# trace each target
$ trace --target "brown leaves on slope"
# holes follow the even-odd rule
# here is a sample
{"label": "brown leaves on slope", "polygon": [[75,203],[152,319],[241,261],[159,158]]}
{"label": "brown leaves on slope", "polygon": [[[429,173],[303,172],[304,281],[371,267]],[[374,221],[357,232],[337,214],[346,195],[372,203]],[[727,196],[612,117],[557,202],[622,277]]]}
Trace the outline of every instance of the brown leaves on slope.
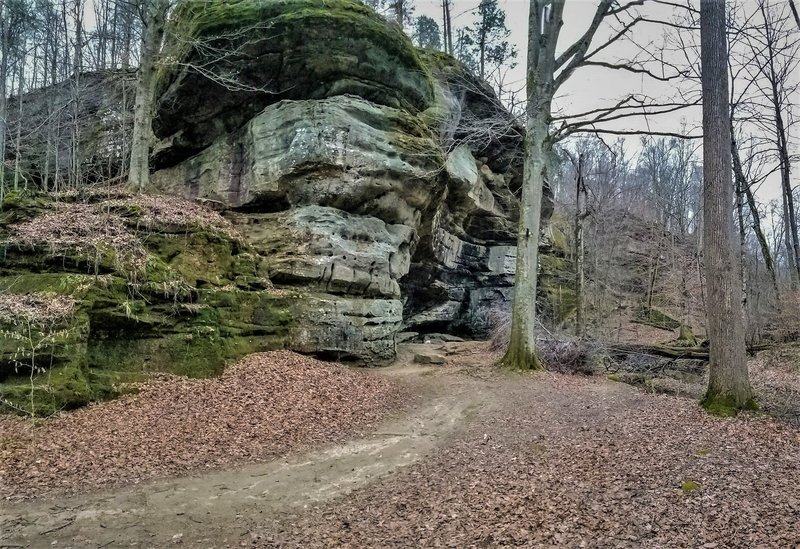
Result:
{"label": "brown leaves on slope", "polygon": [[136,212],[138,222],[147,227],[162,226],[168,226],[186,229],[197,228],[216,231],[224,234],[230,238],[239,238],[232,224],[218,213],[196,202],[175,196],[133,194],[128,196],[123,196],[101,203],[102,206],[113,210],[123,209]]}
{"label": "brown leaves on slope", "polygon": [[97,205],[83,204],[56,204],[53,209],[29,221],[9,226],[9,244],[31,248],[44,247],[56,254],[71,250],[87,254],[101,254],[105,251],[112,251],[126,264],[139,266],[146,260],[146,252],[134,234],[126,228],[124,220],[118,215],[100,210]]}
{"label": "brown leaves on slope", "polygon": [[17,419],[0,421],[0,497],[31,497],[47,493],[68,492],[109,485],[140,482],[144,480],[231,464],[265,459],[310,445],[331,441],[368,427],[399,401],[401,391],[387,380],[335,364],[322,362],[287,351],[252,354],[231,367],[218,379],[200,380],[163,376],[145,384],[140,393],[82,409],[36,427]]}
{"label": "brown leaves on slope", "polygon": [[145,230],[165,229],[169,232],[196,230],[212,231],[233,239],[240,238],[230,222],[218,213],[198,203],[175,196],[133,194],[112,190],[105,195],[99,194],[84,197],[90,203],[68,202],[53,203],[52,208],[33,219],[10,226],[6,243],[27,248],[44,248],[57,255],[71,250],[90,256],[101,256],[112,251],[120,266],[126,269],[137,270],[143,268],[147,261],[148,254],[139,234]]}

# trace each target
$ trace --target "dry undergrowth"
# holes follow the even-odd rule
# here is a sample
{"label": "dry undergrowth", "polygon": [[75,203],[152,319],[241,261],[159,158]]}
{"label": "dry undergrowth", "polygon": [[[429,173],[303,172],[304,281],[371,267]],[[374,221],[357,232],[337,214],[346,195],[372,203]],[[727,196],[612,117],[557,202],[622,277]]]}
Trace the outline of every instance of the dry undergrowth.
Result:
{"label": "dry undergrowth", "polygon": [[787,346],[765,351],[750,361],[749,366],[751,380],[761,408],[772,415],[781,419],[800,426],[800,369],[798,357],[800,350],[793,346]]}
{"label": "dry undergrowth", "polygon": [[105,211],[96,204],[66,204],[60,203],[54,205],[52,209],[29,221],[13,225],[9,229],[10,235],[6,244],[29,248],[45,247],[53,256],[69,251],[74,251],[92,256],[99,256],[111,251],[126,268],[144,268],[148,254],[135,234],[127,228],[121,216]]}
{"label": "dry undergrowth", "polygon": [[[148,253],[140,238],[143,231],[165,230],[169,232],[197,229],[215,232],[232,239],[241,239],[232,224],[218,213],[197,203],[176,196],[138,195],[112,190],[94,193],[90,196],[76,194],[72,199],[83,198],[87,202],[54,202],[51,209],[33,219],[12,225],[8,229],[8,235],[1,244],[27,248],[43,248],[56,257],[70,251],[99,259],[113,253],[113,259],[121,270],[138,272],[145,268],[148,260]],[[57,198],[67,198],[62,192]]]}
{"label": "dry undergrowth", "polygon": [[14,324],[22,321],[37,324],[43,324],[54,323],[70,317],[74,310],[75,300],[68,296],[34,293],[25,295],[19,294],[0,294],[0,322]]}
{"label": "dry undergrowth", "polygon": [[229,221],[216,212],[196,202],[174,196],[148,195],[141,194],[119,197],[100,203],[103,207],[112,210],[127,210],[136,212],[138,223],[148,227],[166,226],[181,228],[201,228],[221,233],[232,239],[241,238]]}

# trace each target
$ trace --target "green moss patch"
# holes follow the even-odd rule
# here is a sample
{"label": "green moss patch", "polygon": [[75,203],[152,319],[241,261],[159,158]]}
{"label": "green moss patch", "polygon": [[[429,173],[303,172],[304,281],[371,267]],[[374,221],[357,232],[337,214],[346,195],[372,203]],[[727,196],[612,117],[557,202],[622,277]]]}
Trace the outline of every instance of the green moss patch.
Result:
{"label": "green moss patch", "polygon": [[[57,254],[50,248],[17,246],[0,267],[0,398],[5,399],[0,411],[25,414],[47,415],[118,395],[125,383],[152,372],[167,372],[194,377],[207,377],[219,374],[226,363],[251,352],[285,347],[296,296],[273,293],[269,281],[260,275],[256,256],[218,214],[203,210],[187,216],[170,205],[151,197],[124,198],[117,194],[74,204],[62,202],[60,206],[68,216],[71,208],[119,216],[117,228],[141,250],[145,261],[135,270],[119,261],[109,260],[97,275],[88,265],[65,260],[63,253],[76,252],[66,240]],[[36,214],[18,223],[33,225],[55,210],[47,197],[36,198]],[[91,229],[97,248],[114,250],[114,242],[105,242],[100,233]],[[121,233],[112,230],[111,239]]]}
{"label": "green moss patch", "polygon": [[684,480],[681,484],[681,490],[685,493],[690,493],[700,490],[700,485],[696,482],[692,480]]}
{"label": "green moss patch", "polygon": [[666,330],[673,331],[680,327],[681,323],[655,307],[647,307],[644,303],[635,310],[632,322],[643,324]]}
{"label": "green moss patch", "polygon": [[707,392],[700,404],[712,415],[723,417],[735,417],[741,411],[754,411],[758,410],[758,405],[753,398],[749,398],[742,400],[731,395],[725,394],[716,394],[711,392]]}
{"label": "green moss patch", "polygon": [[94,388],[87,378],[83,369],[70,366],[53,368],[29,378],[18,376],[11,379],[0,385],[0,411],[37,416],[49,416],[63,410],[73,409],[87,404],[94,399]]}

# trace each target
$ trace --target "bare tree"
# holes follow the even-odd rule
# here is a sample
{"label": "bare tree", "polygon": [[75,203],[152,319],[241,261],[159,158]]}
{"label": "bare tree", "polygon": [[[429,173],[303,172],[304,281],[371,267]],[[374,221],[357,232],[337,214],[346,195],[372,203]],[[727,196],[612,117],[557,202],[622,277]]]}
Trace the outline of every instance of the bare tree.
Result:
{"label": "bare tree", "polygon": [[[799,89],[795,75],[799,65],[800,40],[785,4],[776,5],[760,0],[752,12],[744,12],[732,19],[730,32],[736,41],[736,68],[731,67],[732,89],[741,81],[739,92],[733,93],[731,117],[735,128],[747,128],[759,142],[760,147],[752,153],[770,161],[780,177],[782,194],[782,233],[792,287],[796,288],[800,280],[800,241],[796,205],[791,182],[791,159],[790,150],[791,128],[796,123],[789,98]],[[744,192],[754,185],[755,181],[748,181]],[[750,207],[754,220],[757,213]]]}
{"label": "bare tree", "polygon": [[[776,271],[771,251],[762,227],[761,218],[751,185],[748,181],[743,168],[732,123],[731,126],[731,147],[733,170],[737,192],[737,206],[746,198],[747,203],[752,222],[752,228],[758,241],[763,259],[777,297],[780,293]],[[740,224],[743,232],[745,230],[744,223],[744,216],[740,214]]]}
{"label": "bare tree", "polygon": [[5,193],[5,158],[8,142],[8,132],[7,121],[9,116],[7,98],[9,94],[8,84],[12,81],[12,77],[15,72],[20,86],[24,78],[19,78],[20,71],[24,71],[25,58],[23,42],[25,41],[26,24],[29,18],[29,3],[25,0],[0,0],[0,198]]}
{"label": "bare tree", "polygon": [[444,49],[449,55],[454,55],[452,23],[451,11],[452,0],[441,0],[442,4],[443,20],[443,35]]}
{"label": "bare tree", "polygon": [[149,183],[149,152],[152,136],[152,123],[155,86],[155,69],[165,30],[165,22],[169,6],[169,0],[146,0],[144,7],[144,21],[139,69],[137,78],[136,99],[134,110],[134,120],[133,135],[130,155],[129,186],[141,192]]}
{"label": "bare tree", "polygon": [[730,110],[728,92],[728,61],[724,0],[702,0],[701,5],[701,56],[703,103],[704,209],[704,255],[706,279],[708,286],[707,309],[707,328],[710,344],[709,385],[702,404],[713,413],[728,414],[754,407],[753,394],[749,381],[745,352],[745,339],[741,298],[741,280],[738,273],[733,222],[730,211],[733,200],[733,183],[731,175],[730,130]]}
{"label": "bare tree", "polygon": [[[610,45],[627,34],[643,18],[633,17],[607,39],[592,49],[593,40],[604,21],[611,19],[618,23],[633,7],[644,4],[639,0],[621,4],[613,0],[601,0],[588,27],[577,41],[557,53],[565,0],[531,0],[529,15],[525,157],[521,196],[515,284],[509,346],[501,363],[508,367],[522,369],[536,369],[542,367],[535,353],[535,334],[538,253],[542,195],[553,147],[556,142],[583,128],[596,132],[598,123],[642,114],[641,104],[634,115],[630,108],[637,101],[633,95],[610,107],[584,112],[579,121],[570,123],[564,116],[559,119],[560,125],[554,128],[553,101],[557,90],[581,67],[597,65],[619,68],[616,64],[595,60],[596,56]],[[646,69],[627,65],[620,65],[645,75],[652,74]]]}

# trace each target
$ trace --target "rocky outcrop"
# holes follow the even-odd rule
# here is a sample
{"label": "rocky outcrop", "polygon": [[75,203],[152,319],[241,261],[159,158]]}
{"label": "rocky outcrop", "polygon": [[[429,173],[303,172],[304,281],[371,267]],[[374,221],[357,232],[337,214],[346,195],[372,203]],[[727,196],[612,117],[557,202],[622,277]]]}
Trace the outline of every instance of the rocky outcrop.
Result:
{"label": "rocky outcrop", "polygon": [[288,2],[259,2],[251,0],[224,2],[182,2],[176,10],[176,39],[167,45],[168,54],[179,61],[163,70],[158,83],[160,106],[153,130],[169,144],[157,151],[156,160],[161,166],[204,148],[228,133],[236,130],[267,106],[286,99],[315,100],[348,94],[361,97],[374,104],[402,109],[415,114],[428,108],[433,100],[433,91],[427,70],[401,29],[385,21],[364,5],[351,0],[292,0]]}
{"label": "rocky outcrop", "polygon": [[[161,75],[156,134],[162,139],[155,152],[158,168],[153,177],[154,189],[210,203],[224,212],[258,254],[260,263],[275,287],[309,294],[316,302],[308,308],[301,350],[371,360],[388,358],[394,353],[394,335],[401,330],[447,332],[485,337],[491,311],[510,298],[514,270],[517,208],[513,190],[520,184],[522,130],[500,105],[491,88],[446,54],[417,51],[401,31],[358,3],[347,1],[294,0],[280,3],[233,2],[207,8],[179,7],[195,41],[225,46],[237,53],[220,60],[209,58],[204,47],[179,51],[178,68]],[[223,75],[235,75],[236,82],[222,81]]]}
{"label": "rocky outcrop", "polygon": [[[240,240],[224,245],[188,230],[190,247],[178,253],[170,236],[148,253],[181,275],[167,281],[190,289],[191,306],[202,304],[200,318],[166,315],[169,300],[148,297],[134,323],[106,316],[105,300],[75,294],[76,303],[90,303],[89,324],[79,329],[85,365],[107,352],[160,369],[156,356],[177,357],[171,344],[198,330],[212,330],[225,348],[204,349],[216,369],[224,359],[251,348],[287,347],[304,352],[371,363],[392,358],[398,332],[441,333],[485,337],[493,309],[504,309],[512,293],[523,131],[486,84],[448,55],[415,49],[401,30],[353,0],[289,0],[278,2],[236,1],[226,2],[183,2],[176,7],[173,36],[184,37],[168,44],[158,77],[158,100],[154,128],[159,141],[153,153],[152,191],[197,200],[224,216]],[[119,170],[119,144],[111,126],[128,120],[119,79],[86,76],[82,81],[97,87],[87,98],[82,135],[98,138],[79,147],[86,166],[103,166],[111,177]],[[64,274],[63,263],[41,266],[47,255],[19,248],[1,276],[12,277],[30,271]],[[89,274],[94,263],[83,257],[68,274]],[[124,303],[134,302],[121,290],[112,298]],[[154,243],[167,228],[160,227],[146,241]],[[54,93],[57,98],[70,91],[67,83]],[[138,210],[122,217],[137,220]]]}

